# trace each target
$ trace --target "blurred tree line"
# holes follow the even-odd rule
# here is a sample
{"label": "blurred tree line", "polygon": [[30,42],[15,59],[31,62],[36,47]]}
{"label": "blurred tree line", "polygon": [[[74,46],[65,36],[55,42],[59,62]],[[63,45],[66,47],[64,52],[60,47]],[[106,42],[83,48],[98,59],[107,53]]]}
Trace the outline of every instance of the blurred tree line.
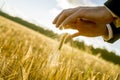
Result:
{"label": "blurred tree line", "polygon": [[18,17],[15,17],[11,16],[8,14],[4,12],[0,11],[0,15],[5,17],[11,20],[23,25],[36,31],[42,33],[42,34],[52,38],[55,38],[52,36],[56,35],[57,38],[59,36],[52,31],[47,29],[42,28],[42,27],[29,22]]}
{"label": "blurred tree line", "polygon": [[107,61],[112,62],[115,64],[116,64],[120,65],[120,56],[116,55],[114,51],[109,51],[105,48],[95,48],[91,45],[87,45],[83,42],[85,41],[80,41],[77,40],[73,41],[72,47],[73,46],[81,50],[86,51],[89,53],[99,57],[100,58],[102,58]]}
{"label": "blurred tree line", "polygon": [[[120,66],[120,56],[116,55],[115,52],[109,52],[107,49],[103,48],[104,49],[98,48],[94,48],[91,44],[91,46],[86,45],[83,41],[73,40],[72,41],[72,47],[75,47],[81,50],[86,51],[89,53],[94,54],[92,55],[98,56],[98,54],[100,58],[102,58],[107,61],[113,62],[115,64],[119,64]],[[54,38],[59,38],[60,35],[57,34],[50,30],[46,29],[43,28],[34,24],[24,20],[18,17],[15,17],[11,16],[8,14],[0,11],[0,15],[5,17],[16,22],[21,24],[36,31],[45,35],[51,38],[56,39]]]}

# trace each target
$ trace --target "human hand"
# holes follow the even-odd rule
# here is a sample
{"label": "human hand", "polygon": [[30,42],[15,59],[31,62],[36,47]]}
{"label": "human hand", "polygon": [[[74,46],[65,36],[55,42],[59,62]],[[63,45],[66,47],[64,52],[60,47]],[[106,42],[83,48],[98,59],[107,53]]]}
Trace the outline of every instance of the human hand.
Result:
{"label": "human hand", "polygon": [[114,18],[110,12],[103,6],[99,7],[80,7],[68,9],[64,10],[54,19],[53,24],[56,24],[56,27],[61,27],[67,25],[67,24],[76,22],[77,19],[84,19],[92,22],[97,23],[107,24],[113,21],[114,19]]}
{"label": "human hand", "polygon": [[91,37],[102,36],[107,37],[108,36],[108,32],[106,26],[106,24],[95,23],[90,21],[84,20],[77,20],[77,21],[73,23],[69,23],[68,25],[64,26],[63,25],[64,29],[73,29],[78,30],[78,32],[71,35],[68,37],[74,38],[72,37],[83,36]]}
{"label": "human hand", "polygon": [[[79,10],[80,7],[75,7],[77,8],[71,8],[63,10],[58,16],[57,15],[53,22],[53,24],[56,24],[56,27],[60,27],[59,26],[64,19],[72,14],[78,10]],[[63,16],[63,14],[64,14],[64,15]]]}

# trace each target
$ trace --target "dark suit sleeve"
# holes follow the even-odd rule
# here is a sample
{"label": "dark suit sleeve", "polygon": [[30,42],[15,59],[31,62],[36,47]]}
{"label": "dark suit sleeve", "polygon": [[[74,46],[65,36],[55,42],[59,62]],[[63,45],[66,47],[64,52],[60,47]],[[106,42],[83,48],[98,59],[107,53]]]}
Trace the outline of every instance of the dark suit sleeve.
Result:
{"label": "dark suit sleeve", "polygon": [[119,17],[120,17],[120,0],[108,0],[107,3],[106,1],[104,5],[108,8],[115,14]]}
{"label": "dark suit sleeve", "polygon": [[[107,3],[106,1],[104,5],[113,12],[113,13],[119,17],[120,17],[120,0],[108,0]],[[108,41],[108,42],[112,43],[119,39],[120,37],[120,28],[118,28],[112,23],[110,23],[110,24],[112,28],[113,34],[113,38]]]}

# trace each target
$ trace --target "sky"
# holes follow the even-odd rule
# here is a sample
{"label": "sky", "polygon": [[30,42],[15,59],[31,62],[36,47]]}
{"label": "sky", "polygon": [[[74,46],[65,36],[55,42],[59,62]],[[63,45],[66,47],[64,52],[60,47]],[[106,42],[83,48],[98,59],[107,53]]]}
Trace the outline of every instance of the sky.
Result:
{"label": "sky", "polygon": [[[64,9],[71,8],[71,7],[84,6],[102,6],[106,0],[0,0],[0,8],[1,10],[10,14],[13,16],[17,16],[34,23],[38,25],[42,25],[43,27],[54,31],[54,32],[58,32],[61,33],[66,31],[59,31],[56,27],[55,29],[55,25],[52,24],[53,19]],[[111,51],[115,51],[116,53],[116,54],[120,55],[120,40],[116,41],[116,42],[111,44],[104,41],[101,37],[91,38],[80,36],[76,38],[79,40],[84,40],[86,44],[91,45],[91,44],[95,47],[103,47],[103,46],[107,48],[107,49]]]}

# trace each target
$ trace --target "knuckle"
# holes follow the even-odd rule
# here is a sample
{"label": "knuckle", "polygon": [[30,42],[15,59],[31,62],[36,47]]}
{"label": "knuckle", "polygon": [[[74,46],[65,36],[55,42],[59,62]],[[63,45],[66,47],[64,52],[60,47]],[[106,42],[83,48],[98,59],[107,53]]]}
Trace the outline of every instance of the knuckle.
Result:
{"label": "knuckle", "polygon": [[67,9],[65,9],[61,12],[66,13]]}
{"label": "knuckle", "polygon": [[80,10],[79,8],[79,12],[84,14],[88,12],[88,11],[87,7],[86,9],[81,8]]}
{"label": "knuckle", "polygon": [[63,13],[67,13],[71,12],[71,9],[65,9],[61,12]]}

